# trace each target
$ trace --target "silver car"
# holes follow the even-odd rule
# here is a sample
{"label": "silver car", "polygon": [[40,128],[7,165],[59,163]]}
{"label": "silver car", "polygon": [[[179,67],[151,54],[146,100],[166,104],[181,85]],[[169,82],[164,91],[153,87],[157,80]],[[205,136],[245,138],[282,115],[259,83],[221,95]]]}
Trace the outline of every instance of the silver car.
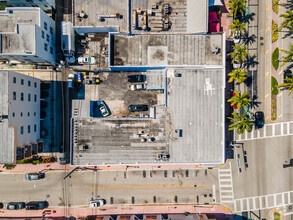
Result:
{"label": "silver car", "polygon": [[45,174],[43,173],[29,173],[25,175],[25,179],[27,180],[31,180],[29,181],[33,180],[37,180],[45,178]]}
{"label": "silver car", "polygon": [[25,208],[25,203],[23,202],[11,202],[7,204],[6,207],[7,210],[19,210]]}

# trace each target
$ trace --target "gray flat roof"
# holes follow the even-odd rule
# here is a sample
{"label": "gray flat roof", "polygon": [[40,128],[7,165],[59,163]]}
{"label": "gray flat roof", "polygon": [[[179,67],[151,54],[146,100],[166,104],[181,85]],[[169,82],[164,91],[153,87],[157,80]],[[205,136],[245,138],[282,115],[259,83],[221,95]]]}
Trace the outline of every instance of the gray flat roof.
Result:
{"label": "gray flat roof", "polygon": [[[101,118],[82,118],[82,115],[74,115],[73,128],[73,142],[72,163],[75,165],[97,165],[105,163],[110,164],[115,164],[122,163],[126,164],[143,163],[163,163],[158,160],[158,154],[166,153],[170,155],[169,163],[201,163],[216,164],[223,163],[225,159],[224,152],[225,137],[224,136],[224,89],[225,81],[223,68],[216,69],[167,69],[165,74],[161,74],[161,77],[165,77],[167,88],[167,106],[159,105],[155,105],[155,118],[117,118],[113,117]],[[153,137],[156,139],[152,142],[141,142],[141,138]],[[182,136],[181,138],[175,130],[181,130]],[[145,132],[139,137],[136,135],[142,130]],[[88,150],[81,149],[85,145],[89,146]],[[179,77],[175,77],[175,73],[179,73]],[[115,92],[111,95],[115,96]]]}
{"label": "gray flat roof", "polygon": [[[189,65],[194,66],[204,66],[208,65],[223,66],[223,34],[201,35],[171,34],[167,35],[154,34],[146,35],[126,35],[114,34],[110,36],[112,50],[111,53],[110,62],[111,66],[149,66],[153,67],[162,66],[185,66]],[[212,53],[212,48],[219,48],[219,52],[216,54]]]}
{"label": "gray flat roof", "polygon": [[[129,0],[118,0],[120,1],[114,0],[73,0],[73,7],[75,11],[72,13],[75,15],[75,13],[80,13],[82,10],[86,14],[87,18],[79,20],[74,16],[73,21],[74,26],[79,27],[85,26],[86,27],[100,27],[115,26],[120,27],[120,31],[124,32],[128,32],[129,14]],[[120,13],[120,18],[114,18],[108,16],[116,15],[116,13]],[[97,16],[106,16],[104,20],[99,20]]]}
{"label": "gray flat roof", "polygon": [[[3,119],[1,120],[0,121],[0,163],[14,163],[14,156],[15,156],[14,152],[15,148],[14,147],[15,143],[14,128],[9,128],[8,119]],[[8,72],[10,71],[0,71],[0,115],[8,115]]]}

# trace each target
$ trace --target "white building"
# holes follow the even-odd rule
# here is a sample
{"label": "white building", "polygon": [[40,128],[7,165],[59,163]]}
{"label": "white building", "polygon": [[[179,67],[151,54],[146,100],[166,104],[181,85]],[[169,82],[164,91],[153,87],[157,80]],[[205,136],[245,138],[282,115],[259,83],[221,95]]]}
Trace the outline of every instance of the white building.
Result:
{"label": "white building", "polygon": [[40,148],[38,141],[40,137],[40,80],[36,78],[10,71],[0,71],[0,118],[2,118],[0,124],[0,163],[11,163],[31,156],[38,153],[38,149]]}
{"label": "white building", "polygon": [[38,7],[42,8],[45,12],[50,11],[53,9],[51,8],[55,8],[55,0],[0,0],[0,6],[9,7]]}
{"label": "white building", "polygon": [[0,11],[0,58],[3,60],[7,59],[12,62],[18,61],[16,62],[35,64],[48,64],[55,65],[56,56],[55,47],[55,23],[42,9],[33,7],[17,7],[13,8],[7,7],[4,11]]}

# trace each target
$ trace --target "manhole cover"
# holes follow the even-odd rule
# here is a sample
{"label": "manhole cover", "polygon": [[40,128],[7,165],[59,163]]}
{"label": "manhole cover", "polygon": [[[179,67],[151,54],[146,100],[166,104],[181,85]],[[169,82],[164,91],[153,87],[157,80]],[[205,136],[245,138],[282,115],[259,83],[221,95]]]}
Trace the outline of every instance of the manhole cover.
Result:
{"label": "manhole cover", "polygon": [[207,194],[204,194],[204,197],[207,197]]}
{"label": "manhole cover", "polygon": [[261,37],[260,36],[260,40],[263,40],[265,38]]}
{"label": "manhole cover", "polygon": [[260,45],[263,46],[265,44],[261,42]]}

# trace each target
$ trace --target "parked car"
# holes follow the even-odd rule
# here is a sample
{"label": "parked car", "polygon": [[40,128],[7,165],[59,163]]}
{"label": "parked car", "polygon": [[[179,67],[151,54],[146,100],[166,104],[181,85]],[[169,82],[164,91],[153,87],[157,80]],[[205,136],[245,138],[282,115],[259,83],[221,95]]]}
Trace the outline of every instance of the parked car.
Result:
{"label": "parked car", "polygon": [[98,106],[101,112],[104,117],[111,115],[110,114],[108,110],[104,101],[100,101],[99,105]]}
{"label": "parked car", "polygon": [[40,98],[43,99],[48,98],[49,94],[49,92],[47,91],[41,91],[41,93]]}
{"label": "parked car", "polygon": [[233,64],[233,69],[241,68],[242,67],[242,63],[241,62],[239,63],[235,60]]}
{"label": "parked car", "polygon": [[1,210],[4,206],[4,204],[0,202],[0,208]]}
{"label": "parked car", "polygon": [[145,82],[146,80],[146,75],[129,75],[128,78],[128,82]]}
{"label": "parked car", "polygon": [[287,69],[283,71],[283,80],[288,79],[286,78],[291,78],[293,75],[291,70],[289,69]]}
{"label": "parked car", "polygon": [[163,6],[164,14],[166,15],[170,13],[170,8],[169,4],[164,4]]}
{"label": "parked car", "polygon": [[45,178],[45,174],[43,173],[29,173],[25,175],[25,179],[27,180],[31,180],[29,181],[33,180],[37,180]]}
{"label": "parked car", "polygon": [[146,84],[134,84],[136,85],[131,85],[130,88],[132,90],[141,90],[146,89]]}
{"label": "parked car", "polygon": [[95,84],[100,84],[100,78],[96,77],[92,77],[92,83]]}
{"label": "parked car", "polygon": [[59,156],[59,162],[61,165],[65,165],[67,162],[66,156],[66,152],[62,152],[64,153],[60,153]]}
{"label": "parked car", "polygon": [[89,208],[99,208],[103,206],[104,204],[105,206],[105,200],[104,199],[100,199],[98,200],[90,201],[89,204]]}
{"label": "parked car", "polygon": [[25,203],[23,202],[9,202],[11,203],[7,203],[6,208],[8,210],[19,210],[25,208]]}
{"label": "parked car", "polygon": [[259,111],[255,113],[255,126],[258,128],[262,128],[264,124],[264,113],[260,111]]}
{"label": "parked car", "polygon": [[42,108],[46,108],[47,106],[47,102],[43,100],[41,100],[40,103],[40,107]]}
{"label": "parked car", "polygon": [[93,57],[79,57],[78,59],[78,63],[81,64],[95,64],[96,63],[96,59]]}
{"label": "parked car", "polygon": [[74,73],[70,73],[68,76],[68,88],[74,89],[75,74]]}
{"label": "parked car", "polygon": [[43,82],[40,84],[40,88],[44,90],[49,89],[50,88],[50,84],[48,83]]}
{"label": "parked car", "polygon": [[233,40],[234,44],[239,44],[241,40],[241,34],[239,30],[236,30],[233,35]]}
{"label": "parked car", "polygon": [[148,106],[146,105],[129,105],[129,111],[131,112],[146,111],[148,110]]}
{"label": "parked car", "polygon": [[28,203],[26,203],[25,208],[27,210],[38,210],[43,209],[48,207],[48,202],[46,201],[32,201]]}
{"label": "parked car", "polygon": [[81,72],[78,72],[77,75],[77,82],[80,83],[82,82],[82,77],[83,79]]}

